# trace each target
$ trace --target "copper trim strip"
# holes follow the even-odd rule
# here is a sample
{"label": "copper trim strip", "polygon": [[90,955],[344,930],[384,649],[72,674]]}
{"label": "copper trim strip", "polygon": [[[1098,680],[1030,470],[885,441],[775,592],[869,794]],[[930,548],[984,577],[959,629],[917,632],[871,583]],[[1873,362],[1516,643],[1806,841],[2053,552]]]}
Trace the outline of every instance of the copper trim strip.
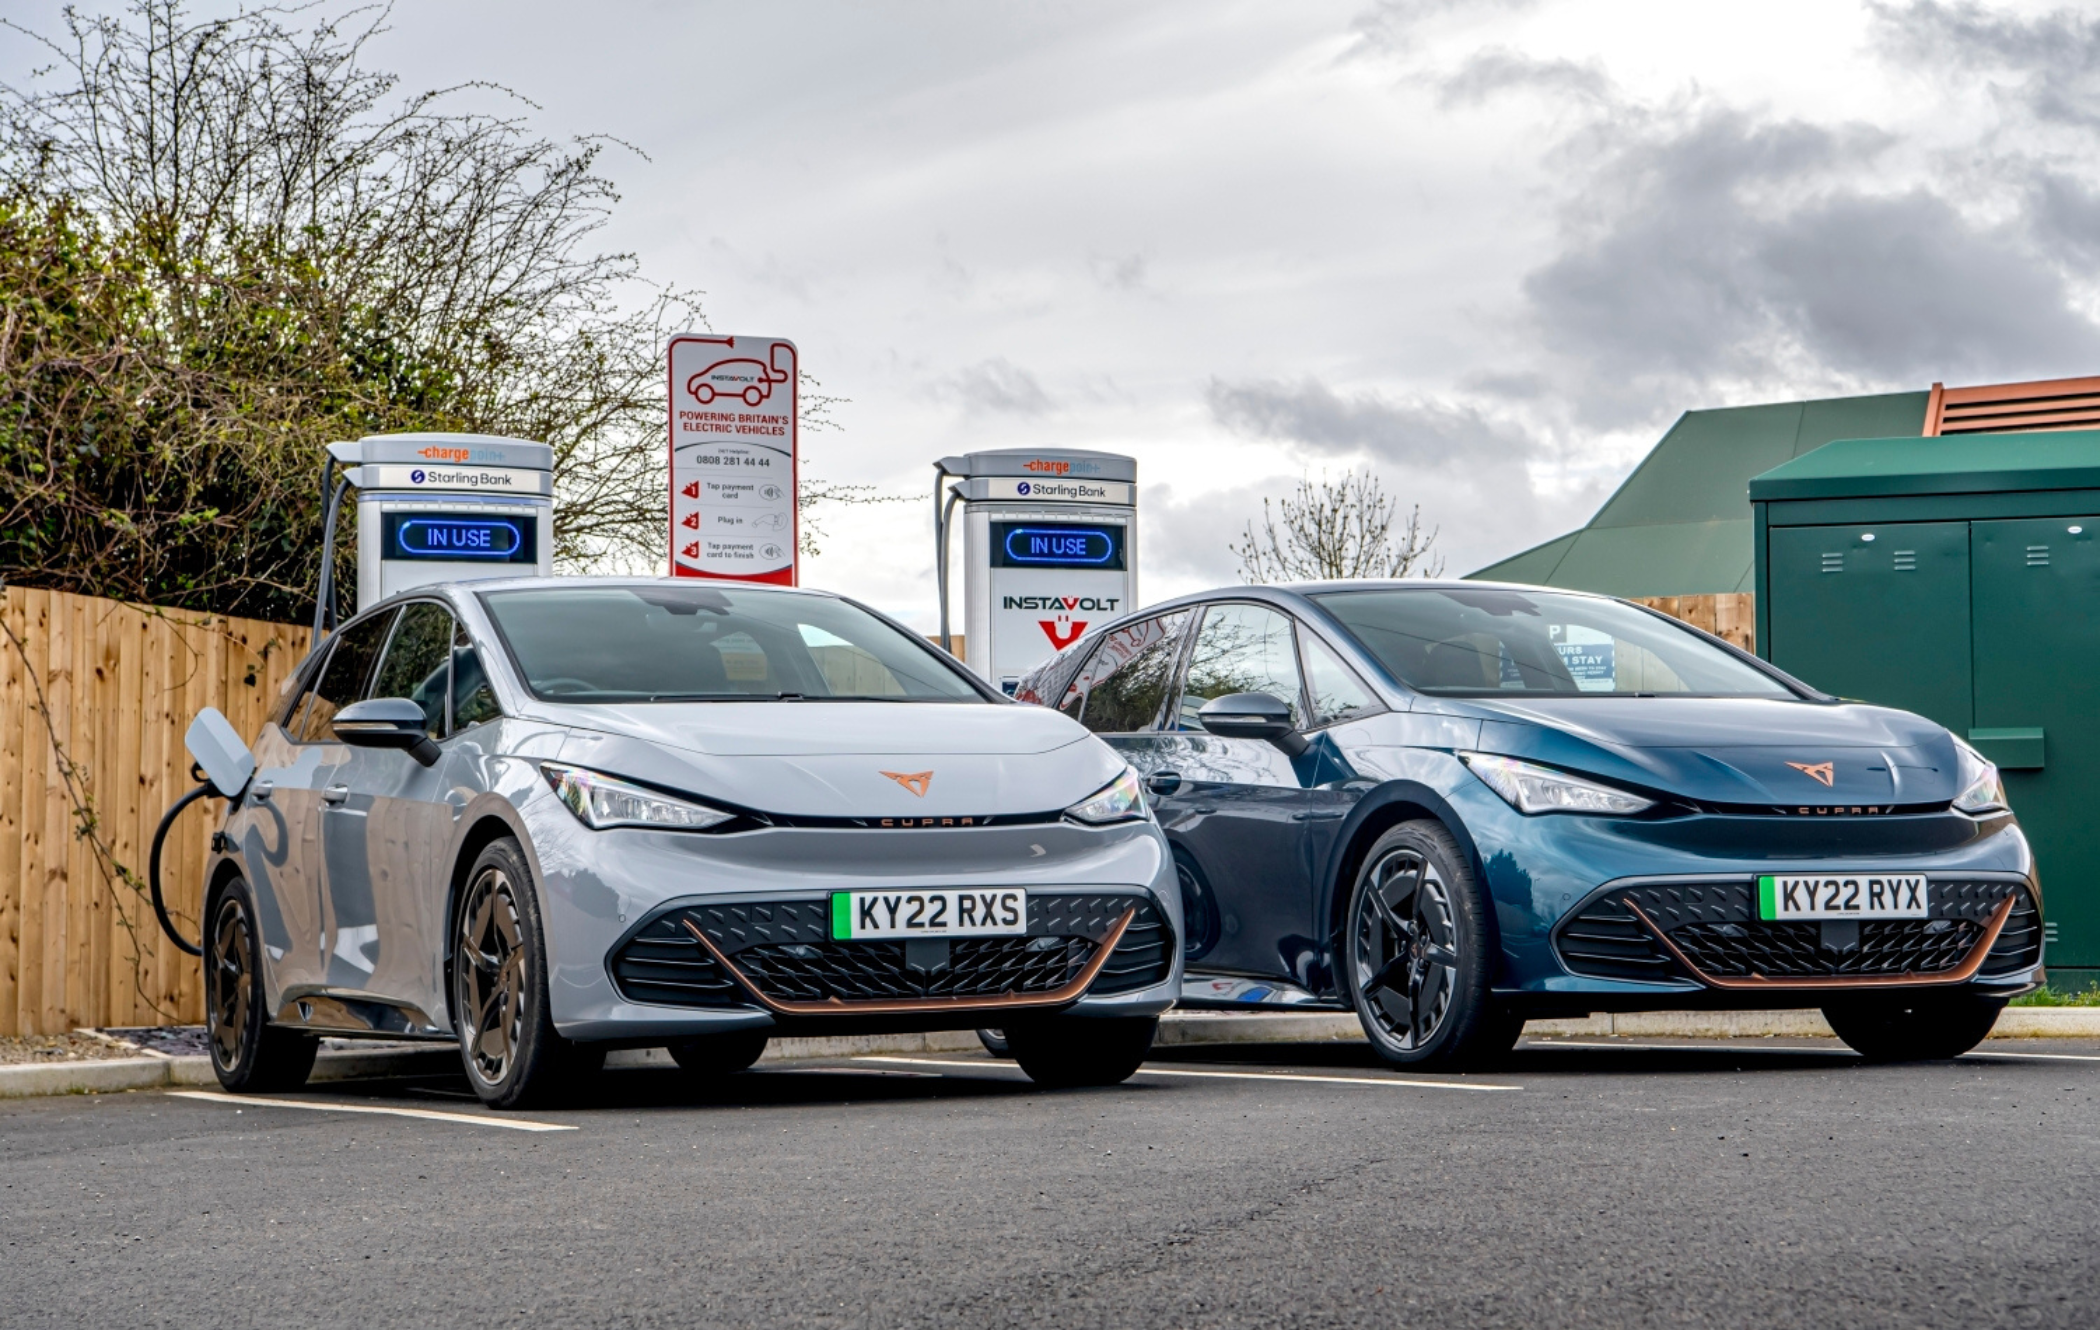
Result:
{"label": "copper trim strip", "polygon": [[834,998],[817,1001],[782,1001],[765,993],[736,966],[688,916],[681,922],[718,964],[763,1005],[777,1014],[800,1016],[989,1011],[1062,1005],[1080,997],[1098,975],[1138,912],[1134,905],[1117,921],[1081,973],[1061,988],[1042,994],[1006,994],[994,997],[960,997],[870,1000],[849,1002]]}
{"label": "copper trim strip", "polygon": [[1835,976],[1820,978],[1772,978],[1757,974],[1746,978],[1724,978],[1708,975],[1690,960],[1630,897],[1621,901],[1694,978],[1710,987],[1737,990],[1758,990],[1936,986],[1957,984],[1968,981],[1980,968],[2006,923],[2019,892],[2015,887],[1987,921],[1984,934],[1961,965],[1951,970],[1924,975],[1907,973],[1895,976]]}

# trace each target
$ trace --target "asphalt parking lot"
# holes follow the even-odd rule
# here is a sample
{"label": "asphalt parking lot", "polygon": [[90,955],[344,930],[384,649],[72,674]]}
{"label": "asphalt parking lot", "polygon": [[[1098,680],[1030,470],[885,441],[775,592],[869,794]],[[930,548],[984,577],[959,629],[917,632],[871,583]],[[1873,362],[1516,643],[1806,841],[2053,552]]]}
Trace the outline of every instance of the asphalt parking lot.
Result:
{"label": "asphalt parking lot", "polygon": [[588,1104],[491,1122],[461,1086],[444,1080],[331,1086],[268,1103],[163,1091],[0,1104],[0,1324],[769,1326],[2086,1325],[2100,1318],[2100,1044],[2002,1040],[1953,1063],[1871,1068],[1828,1041],[1528,1041],[1494,1074],[1400,1078],[1349,1044],[1170,1049],[1125,1087],[1044,1094],[1008,1065],[973,1056],[882,1057],[766,1067],[706,1090],[656,1070],[609,1073]]}

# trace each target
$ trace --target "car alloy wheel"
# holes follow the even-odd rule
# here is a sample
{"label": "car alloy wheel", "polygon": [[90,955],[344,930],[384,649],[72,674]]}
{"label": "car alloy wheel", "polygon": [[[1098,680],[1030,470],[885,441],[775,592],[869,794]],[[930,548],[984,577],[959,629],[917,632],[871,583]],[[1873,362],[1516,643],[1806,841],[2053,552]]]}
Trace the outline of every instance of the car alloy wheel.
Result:
{"label": "car alloy wheel", "polygon": [[1488,985],[1495,953],[1488,900],[1455,838],[1439,823],[1424,820],[1391,827],[1370,846],[1348,900],[1339,948],[1344,988],[1375,1051],[1390,1064],[1414,1067],[1465,1067],[1508,1052],[1521,1032],[1522,1021],[1495,1002]]}
{"label": "car alloy wheel", "polygon": [[223,1088],[240,1094],[297,1088],[310,1076],[319,1040],[296,1029],[277,1028],[269,1023],[259,935],[252,899],[244,881],[236,876],[221,881],[208,896],[205,916],[209,923],[204,940],[204,989],[207,1033],[213,1070]]}
{"label": "car alloy wheel", "polygon": [[479,1079],[489,1085],[503,1084],[511,1071],[524,1036],[528,976],[524,929],[512,880],[502,868],[487,864],[473,880],[462,915],[462,936],[457,962],[463,1014],[468,1028],[467,1051]]}
{"label": "car alloy wheel", "polygon": [[1449,888],[1427,856],[1407,847],[1389,850],[1371,867],[1359,896],[1352,960],[1357,990],[1363,995],[1366,1013],[1380,1025],[1396,1048],[1407,1051],[1419,1050],[1432,1039],[1448,1015],[1459,978],[1461,940]]}
{"label": "car alloy wheel", "polygon": [[210,1036],[216,1066],[235,1067],[241,1064],[249,1040],[250,1006],[253,1001],[254,977],[251,966],[252,940],[239,897],[229,892],[221,898],[212,930],[207,967],[207,1000]]}

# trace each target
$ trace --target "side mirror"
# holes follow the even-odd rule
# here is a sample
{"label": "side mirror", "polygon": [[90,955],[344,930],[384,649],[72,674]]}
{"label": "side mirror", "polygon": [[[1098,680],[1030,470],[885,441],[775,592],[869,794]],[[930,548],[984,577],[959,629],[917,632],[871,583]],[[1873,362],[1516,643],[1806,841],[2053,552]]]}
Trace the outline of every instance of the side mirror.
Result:
{"label": "side mirror", "polygon": [[425,732],[426,716],[420,704],[406,698],[375,698],[353,704],[337,712],[332,722],[333,735],[341,742],[355,747],[403,750],[425,767],[435,765],[441,751]]}
{"label": "side mirror", "polygon": [[230,722],[215,708],[207,707],[194,718],[185,735],[185,747],[218,796],[231,800],[238,798],[247,787],[257,767],[254,757]]}
{"label": "side mirror", "polygon": [[1251,692],[1226,695],[1204,703],[1197,718],[1206,731],[1225,737],[1266,740],[1294,759],[1310,747],[1309,741],[1294,727],[1289,705],[1268,693]]}

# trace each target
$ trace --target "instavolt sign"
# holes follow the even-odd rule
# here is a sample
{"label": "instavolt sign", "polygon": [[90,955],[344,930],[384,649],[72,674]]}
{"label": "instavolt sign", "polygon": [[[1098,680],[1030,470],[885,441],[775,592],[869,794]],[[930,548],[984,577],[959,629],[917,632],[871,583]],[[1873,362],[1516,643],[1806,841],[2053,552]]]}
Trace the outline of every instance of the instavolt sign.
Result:
{"label": "instavolt sign", "polygon": [[1137,556],[1135,460],[1124,456],[1077,450],[1012,449],[946,458],[937,464],[942,476],[957,478],[936,517],[944,534],[954,502],[964,505],[964,606],[966,663],[987,680],[1011,692],[1019,677],[1093,626],[1123,614],[1135,605]]}

